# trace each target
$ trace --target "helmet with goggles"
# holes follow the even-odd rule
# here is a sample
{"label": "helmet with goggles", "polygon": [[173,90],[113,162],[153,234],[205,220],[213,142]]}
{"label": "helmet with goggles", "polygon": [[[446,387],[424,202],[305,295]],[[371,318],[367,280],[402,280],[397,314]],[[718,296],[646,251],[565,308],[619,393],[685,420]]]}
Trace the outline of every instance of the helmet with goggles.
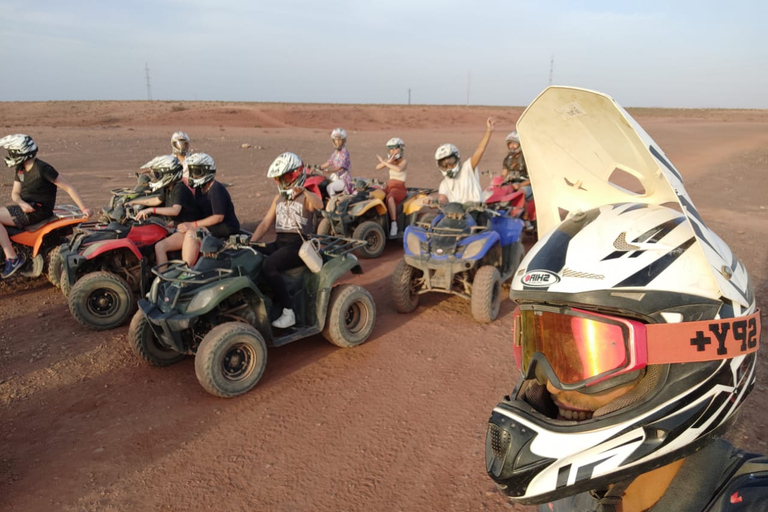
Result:
{"label": "helmet with goggles", "polygon": [[5,148],[8,152],[8,156],[4,158],[5,162],[8,167],[17,167],[26,161],[35,157],[37,153],[38,149],[34,141],[30,136],[22,134],[15,134],[3,137],[0,141],[0,147]]}
{"label": "helmet with goggles", "polygon": [[171,142],[173,154],[179,156],[186,156],[189,150],[191,140],[187,133],[181,131],[177,131],[172,135]]}
{"label": "helmet with goggles", "polygon": [[447,143],[438,147],[435,153],[435,158],[439,171],[447,178],[455,178],[459,172],[461,163],[459,150],[454,144]]}
{"label": "helmet with goggles", "polygon": [[285,199],[293,199],[293,189],[303,186],[306,176],[304,164],[299,156],[290,152],[286,152],[279,155],[270,166],[266,177],[275,179],[280,193]]}
{"label": "helmet with goggles", "polygon": [[[706,227],[694,231],[689,217],[671,207],[624,202],[573,214],[543,237],[525,258],[513,279],[510,297],[518,304],[513,314],[514,357],[523,377],[511,395],[493,410],[486,438],[486,469],[502,491],[522,503],[544,503],[586,491],[607,489],[611,484],[630,481],[641,474],[690,455],[724,432],[755,383],[755,358],[760,336],[760,317],[746,271],[724,243]],[[704,252],[714,251],[726,264],[714,274]],[[568,400],[576,393],[588,398],[595,408]]]}
{"label": "helmet with goggles", "polygon": [[152,192],[156,191],[164,187],[181,179],[182,175],[182,165],[176,156],[172,155],[162,155],[156,157],[141,167],[141,169],[149,169],[149,187]]}
{"label": "helmet with goggles", "polygon": [[188,184],[194,188],[200,188],[214,180],[216,172],[216,166],[214,160],[210,155],[203,153],[193,153],[186,158],[185,163],[189,173]]}

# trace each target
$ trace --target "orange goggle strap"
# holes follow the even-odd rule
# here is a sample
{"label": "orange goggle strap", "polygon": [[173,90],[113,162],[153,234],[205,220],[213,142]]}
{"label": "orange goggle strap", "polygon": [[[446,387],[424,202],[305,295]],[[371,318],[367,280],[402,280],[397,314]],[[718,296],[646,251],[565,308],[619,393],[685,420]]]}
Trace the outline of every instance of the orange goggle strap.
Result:
{"label": "orange goggle strap", "polygon": [[760,309],[753,314],[741,317],[702,321],[645,325],[646,332],[647,364],[665,364],[709,361],[732,358],[757,351],[761,333]]}

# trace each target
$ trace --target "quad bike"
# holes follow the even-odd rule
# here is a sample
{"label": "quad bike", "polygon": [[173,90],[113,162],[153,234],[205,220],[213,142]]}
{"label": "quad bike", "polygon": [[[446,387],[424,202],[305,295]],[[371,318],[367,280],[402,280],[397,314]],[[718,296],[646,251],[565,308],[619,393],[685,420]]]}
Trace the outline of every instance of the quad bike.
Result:
{"label": "quad bike", "polygon": [[195,355],[195,369],[198,380],[207,391],[219,397],[231,397],[245,393],[255,386],[263,374],[267,360],[267,347],[276,347],[320,333],[330,342],[340,347],[356,346],[367,340],[375,325],[376,311],[374,302],[367,289],[351,284],[333,285],[349,271],[359,275],[362,270],[356,257],[351,253],[361,245],[361,241],[314,235],[324,261],[318,273],[313,273],[304,265],[284,272],[284,277],[294,301],[297,324],[284,330],[270,325],[282,313],[282,308],[274,303],[272,289],[261,279],[260,272],[265,258],[246,237],[232,237],[226,242],[210,237],[205,238],[201,247],[203,257],[191,268],[182,262],[169,262],[151,269],[156,277],[147,296],[138,301],[140,309],[133,318],[129,332],[130,345],[140,358],[155,366],[166,366],[176,363],[188,355]]}
{"label": "quad bike", "polygon": [[484,202],[488,207],[493,209],[500,208],[512,208],[519,216],[525,212],[530,225],[524,228],[525,233],[532,236],[536,236],[537,232],[536,213],[534,198],[527,202],[523,189],[515,189],[516,181],[504,181],[503,176],[492,176],[491,185],[484,192]]}
{"label": "quad bike", "polygon": [[120,218],[107,223],[83,225],[75,230],[69,242],[62,245],[59,251],[61,270],[61,288],[68,300],[71,313],[82,325],[94,330],[112,329],[126,322],[135,311],[135,296],[143,293],[151,280],[149,269],[155,262],[154,244],[168,236],[169,230],[163,217],[152,216],[144,221],[136,221],[133,207],[121,206],[112,210],[113,218]]}
{"label": "quad bike", "polygon": [[[59,247],[73,232],[74,227],[86,221],[85,215],[75,205],[57,205],[54,209],[52,217],[21,229],[10,226],[5,226],[16,253],[23,254],[26,260],[17,275],[34,278],[46,273],[49,280],[54,286],[58,286],[60,275],[60,271],[57,265],[59,251]],[[4,263],[5,259],[4,254],[0,250],[0,264]]]}
{"label": "quad bike", "polygon": [[405,227],[412,224],[421,218],[425,198],[436,191],[433,189],[408,187],[406,197],[397,207],[398,234],[393,237],[389,237],[389,217],[385,201],[386,196],[378,180],[357,180],[355,194],[338,196],[329,201],[327,207],[322,213],[324,217],[317,229],[318,234],[331,234],[365,241],[366,245],[357,252],[361,258],[377,258],[382,254],[387,240],[402,239]]}
{"label": "quad bike", "polygon": [[439,292],[457,295],[470,300],[472,315],[478,322],[489,323],[497,317],[501,299],[501,284],[511,278],[522,259],[524,251],[520,238],[524,223],[510,211],[488,209],[477,203],[465,206],[459,203],[449,203],[441,207],[440,212],[430,224],[420,223],[406,228],[404,240],[405,255],[395,268],[391,277],[391,291],[396,310],[401,313],[413,312],[419,304],[419,295],[430,292]]}

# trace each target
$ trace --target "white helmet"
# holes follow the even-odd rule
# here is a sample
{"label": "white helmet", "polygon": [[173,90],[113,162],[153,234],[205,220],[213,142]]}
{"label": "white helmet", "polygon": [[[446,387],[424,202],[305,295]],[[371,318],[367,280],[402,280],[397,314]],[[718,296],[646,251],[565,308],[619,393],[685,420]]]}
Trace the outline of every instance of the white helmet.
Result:
{"label": "white helmet", "polygon": [[172,155],[163,155],[156,157],[141,167],[141,169],[149,169],[149,187],[153,192],[181,179],[182,175],[182,165],[176,156]]}
{"label": "white helmet", "polygon": [[506,143],[513,142],[519,143],[520,139],[517,131],[512,131],[506,136],[505,141]]}
{"label": "white helmet", "polygon": [[303,186],[306,176],[304,169],[304,164],[299,156],[291,152],[286,152],[279,155],[270,166],[266,177],[275,179],[278,185],[278,189],[285,199],[292,199],[294,188]]}
{"label": "white helmet", "polygon": [[186,133],[181,131],[177,131],[172,135],[171,142],[172,147],[174,155],[181,156],[186,156],[189,150],[191,139]]}
{"label": "white helmet", "polygon": [[191,187],[195,188],[199,188],[214,180],[216,171],[216,166],[214,160],[210,155],[203,153],[194,153],[185,159],[185,164],[188,170],[189,175],[188,182]]}
{"label": "white helmet", "polygon": [[4,158],[5,162],[8,167],[18,167],[24,162],[36,156],[38,149],[34,141],[30,136],[22,134],[16,134],[14,135],[8,135],[0,139],[0,147],[5,148],[8,152],[9,156]]}
{"label": "white helmet", "polygon": [[345,130],[343,128],[337,127],[332,130],[331,135],[331,139],[341,139],[346,140],[347,138],[347,134]]}
{"label": "white helmet", "polygon": [[405,146],[404,142],[401,138],[397,137],[393,137],[387,141],[386,146],[387,150],[394,149],[398,149],[397,153],[393,155],[394,160],[398,160],[402,157]]}
{"label": "white helmet", "polygon": [[[665,206],[623,202],[573,214],[542,238],[526,256],[512,280],[511,299],[518,305],[513,314],[514,357],[523,375],[513,393],[496,406],[489,421],[486,442],[486,468],[498,487],[517,501],[528,504],[548,502],[587,491],[601,491],[696,452],[725,431],[754,385],[756,353],[760,328],[760,316],[746,269],[719,238],[710,234],[703,240],[684,214]],[[556,403],[548,388],[587,394],[601,393],[634,384],[630,390],[594,411],[576,410]],[[738,300],[725,299],[717,282],[724,275],[741,292]],[[704,252],[716,251],[728,264],[713,269]]]}
{"label": "white helmet", "polygon": [[441,173],[447,178],[455,178],[459,171],[461,162],[459,150],[454,144],[447,143],[438,147],[435,153],[435,159]]}

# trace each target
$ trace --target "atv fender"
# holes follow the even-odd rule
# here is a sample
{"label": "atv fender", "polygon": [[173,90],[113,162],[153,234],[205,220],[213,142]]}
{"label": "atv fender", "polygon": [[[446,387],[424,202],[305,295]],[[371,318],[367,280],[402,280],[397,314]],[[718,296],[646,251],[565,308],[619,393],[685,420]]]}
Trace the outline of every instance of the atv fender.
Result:
{"label": "atv fender", "polygon": [[381,199],[372,199],[370,200],[361,202],[356,204],[351,208],[349,210],[350,215],[355,217],[359,217],[370,210],[375,208],[378,215],[387,215],[387,207]]}
{"label": "atv fender", "polygon": [[84,216],[83,218],[63,218],[46,224],[40,229],[33,232],[25,231],[11,237],[13,241],[23,245],[33,247],[32,257],[35,257],[40,251],[46,236],[50,233],[72,225],[79,224],[86,220]]}
{"label": "atv fender", "polygon": [[82,254],[87,260],[93,259],[107,252],[124,249],[129,251],[135,255],[138,260],[142,260],[143,256],[132,241],[125,239],[114,239],[108,240],[94,242],[86,247]]}

